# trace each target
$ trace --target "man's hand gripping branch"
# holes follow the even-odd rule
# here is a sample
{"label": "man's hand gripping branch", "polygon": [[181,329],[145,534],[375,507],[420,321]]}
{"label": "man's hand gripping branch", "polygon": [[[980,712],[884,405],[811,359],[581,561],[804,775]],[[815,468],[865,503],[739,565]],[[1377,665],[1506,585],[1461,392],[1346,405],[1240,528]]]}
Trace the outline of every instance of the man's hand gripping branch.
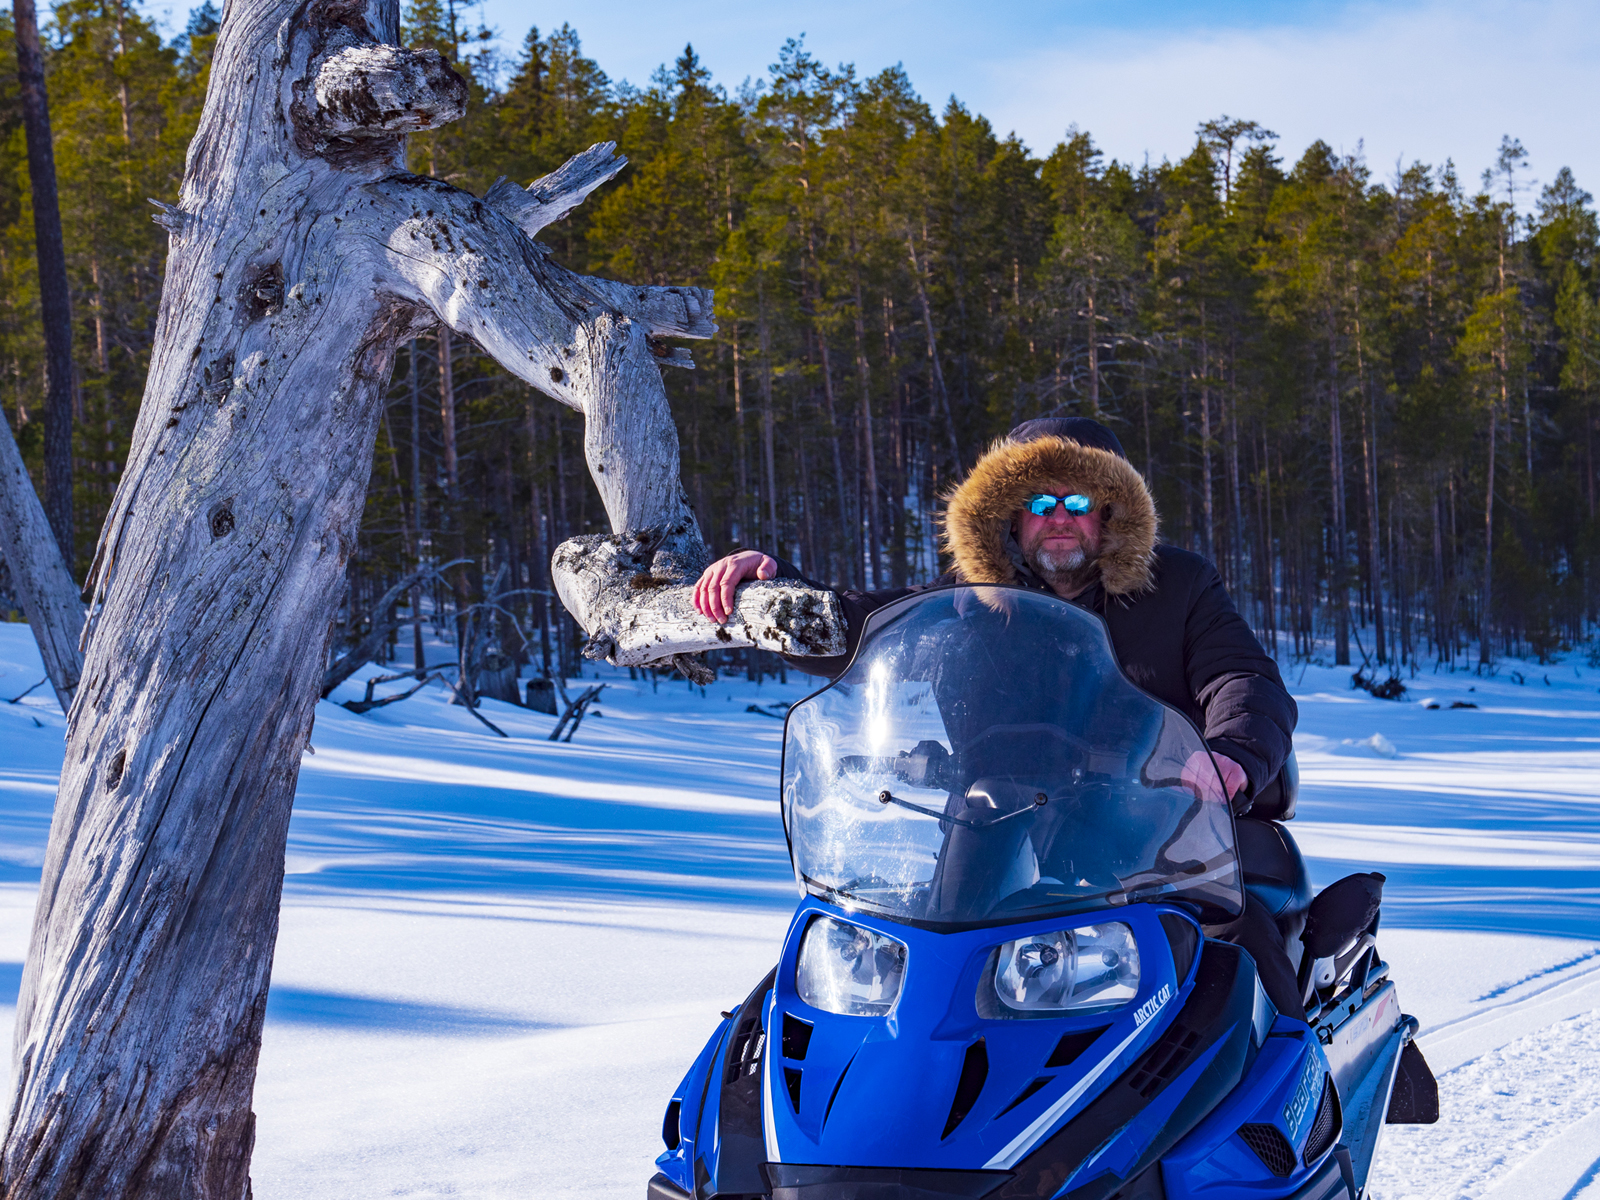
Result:
{"label": "man's hand gripping branch", "polygon": [[696,610],[709,619],[720,623],[726,621],[734,610],[735,592],[740,584],[752,579],[771,580],[777,575],[777,563],[773,558],[758,551],[745,550],[736,552],[716,561],[706,568],[694,586],[693,603]]}

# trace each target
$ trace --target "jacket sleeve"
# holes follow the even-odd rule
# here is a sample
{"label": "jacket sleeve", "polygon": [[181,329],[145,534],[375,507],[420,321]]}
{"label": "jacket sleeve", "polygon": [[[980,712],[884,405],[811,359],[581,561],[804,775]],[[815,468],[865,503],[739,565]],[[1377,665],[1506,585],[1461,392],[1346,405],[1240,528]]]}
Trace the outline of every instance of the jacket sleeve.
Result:
{"label": "jacket sleeve", "polygon": [[842,656],[810,656],[784,655],[786,662],[792,667],[806,674],[835,678],[845,670],[856,649],[866,617],[877,608],[921,589],[916,587],[907,587],[868,592],[834,588],[807,578],[791,563],[772,555],[778,566],[776,578],[798,581],[816,589],[833,591],[839,599],[846,624],[847,649]]}
{"label": "jacket sleeve", "polygon": [[1185,628],[1184,653],[1188,687],[1204,712],[1204,734],[1210,748],[1240,763],[1249,778],[1249,794],[1253,796],[1277,775],[1289,753],[1298,714],[1273,658],[1267,654],[1233,604],[1216,569],[1209,564],[1193,580]]}

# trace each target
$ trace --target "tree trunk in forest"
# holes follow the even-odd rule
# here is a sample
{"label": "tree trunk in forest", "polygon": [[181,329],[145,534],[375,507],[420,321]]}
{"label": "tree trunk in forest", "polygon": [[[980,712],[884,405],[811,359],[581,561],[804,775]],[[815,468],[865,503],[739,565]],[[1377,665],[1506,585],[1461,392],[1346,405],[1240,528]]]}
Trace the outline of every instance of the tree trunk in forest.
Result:
{"label": "tree trunk in forest", "polygon": [[1377,484],[1378,465],[1377,460],[1375,407],[1369,394],[1362,410],[1363,465],[1368,517],[1368,563],[1374,619],[1375,656],[1380,664],[1387,663],[1386,638],[1380,533],[1379,495]]}
{"label": "tree trunk in forest", "polygon": [[962,463],[953,415],[939,357],[935,327],[923,277],[923,272],[912,235],[907,234],[907,244],[920,307],[922,312],[934,394],[944,416],[952,464],[952,473],[959,474]]}
{"label": "tree trunk in forest", "polygon": [[865,346],[864,315],[860,274],[857,268],[854,279],[854,329],[861,423],[863,481],[862,486],[862,506],[865,510],[867,541],[868,586],[876,590],[882,586],[880,572],[879,494],[876,466],[876,448],[871,401],[870,369]]}
{"label": "tree trunk in forest", "polygon": [[[420,420],[420,387],[417,369],[417,341],[414,337],[408,340],[408,376],[410,400],[412,509],[415,552],[420,562],[423,550],[423,514],[424,492],[421,470]],[[412,610],[413,666],[418,672],[426,668],[423,623],[421,619],[421,585],[411,589],[409,601]]]}
{"label": "tree trunk in forest", "polygon": [[39,648],[46,672],[63,712],[68,713],[82,673],[82,657],[79,646],[85,613],[80,594],[59,548],[8,423],[0,413],[0,557],[8,564],[13,585]]}
{"label": "tree trunk in forest", "polygon": [[1200,305],[1201,327],[1201,376],[1199,381],[1202,455],[1201,460],[1202,469],[1203,555],[1215,563],[1215,517],[1213,487],[1213,446],[1210,399],[1210,366],[1205,304],[1203,300]]}
{"label": "tree trunk in forest", "polygon": [[439,385],[440,389],[440,410],[447,495],[453,508],[458,499],[459,480],[456,438],[456,406],[453,385],[453,341],[450,328],[442,323],[437,330]]}
{"label": "tree trunk in forest", "polygon": [[765,493],[767,514],[766,544],[772,553],[781,554],[780,533],[777,514],[774,416],[770,332],[762,287],[758,281],[758,333],[761,357],[762,439],[763,461],[763,489]]}
{"label": "tree trunk in forest", "polygon": [[737,522],[736,541],[749,545],[751,523],[748,516],[749,490],[747,455],[747,439],[742,384],[742,370],[738,326],[735,321],[731,333],[732,374],[735,423],[734,437],[736,445],[738,494],[734,508]]}
{"label": "tree trunk in forest", "polygon": [[550,620],[551,616],[551,591],[547,578],[550,545],[546,530],[544,506],[540,498],[541,488],[537,467],[540,438],[536,404],[530,394],[526,409],[527,438],[534,469],[530,470],[529,505],[531,571],[530,586],[536,590],[532,608],[538,613],[541,675],[548,680],[551,676]]}
{"label": "tree trunk in forest", "polygon": [[71,567],[74,556],[72,473],[73,362],[71,309],[43,60],[34,0],[14,0],[14,20],[20,97],[26,136],[46,358],[45,445],[45,510],[64,561]]}
{"label": "tree trunk in forest", "polygon": [[[501,181],[483,199],[404,170],[404,135],[460,116],[468,90],[437,53],[399,50],[396,0],[231,0],[214,52],[208,95],[179,197],[156,218],[171,234],[162,304],[132,450],[93,558],[83,680],[74,708],[17,1014],[12,1112],[0,1161],[0,1193],[10,1200],[246,1197],[255,1123],[250,1107],[276,929],[288,816],[323,669],[326,639],[363,509],[379,415],[398,343],[445,321],[526,382],[587,415],[586,447],[615,528],[632,536],[699,537],[678,482],[675,439],[659,367],[688,359],[655,339],[711,335],[710,293],[694,288],[640,288],[572,275],[531,238],[625,165],[599,145],[525,191]],[[648,475],[618,449],[638,438],[658,451]]]}
{"label": "tree trunk in forest", "polygon": [[1509,331],[1507,325],[1505,299],[1507,295],[1506,236],[1504,220],[1499,223],[1498,246],[1498,275],[1500,304],[1498,308],[1498,352],[1495,356],[1498,375],[1498,395],[1491,397],[1490,403],[1486,493],[1485,498],[1485,547],[1480,622],[1479,664],[1488,666],[1493,660],[1492,637],[1493,580],[1492,566],[1497,438],[1497,421],[1501,405],[1506,409],[1508,427],[1511,423],[1509,372],[1510,364]]}
{"label": "tree trunk in forest", "polygon": [[[832,463],[836,486],[839,524],[842,528],[848,524],[850,515],[847,497],[847,477],[844,469],[838,418],[834,392],[830,353],[826,336],[819,332],[818,338],[822,379],[829,426],[829,435]],[[845,576],[846,580],[853,580],[860,565],[855,562]]]}
{"label": "tree trunk in forest", "polygon": [[1330,600],[1335,620],[1335,665],[1350,665],[1349,587],[1347,568],[1345,487],[1340,394],[1335,344],[1330,337],[1330,361],[1331,367],[1329,425],[1330,434],[1329,459],[1332,511],[1332,576],[1330,582]]}
{"label": "tree trunk in forest", "polygon": [[1237,390],[1230,384],[1226,397],[1223,419],[1225,435],[1224,454],[1228,472],[1230,495],[1230,507],[1228,527],[1228,556],[1232,564],[1231,577],[1241,589],[1244,585],[1244,561],[1246,550],[1244,508],[1241,489],[1239,457],[1239,438],[1237,417],[1238,401]]}
{"label": "tree trunk in forest", "polygon": [[1487,479],[1485,491],[1484,561],[1479,619],[1479,663],[1484,666],[1493,663],[1492,634],[1492,588],[1493,522],[1495,495],[1498,402],[1491,400],[1488,433]]}

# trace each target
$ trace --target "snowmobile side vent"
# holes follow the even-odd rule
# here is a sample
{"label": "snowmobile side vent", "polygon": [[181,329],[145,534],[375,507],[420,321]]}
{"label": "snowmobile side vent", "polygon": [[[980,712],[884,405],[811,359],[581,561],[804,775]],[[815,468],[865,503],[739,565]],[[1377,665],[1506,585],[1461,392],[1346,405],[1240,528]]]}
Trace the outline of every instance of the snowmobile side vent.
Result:
{"label": "snowmobile side vent", "polygon": [[1055,1077],[1047,1075],[1035,1078],[1011,1101],[996,1116],[1002,1116],[1008,1113],[1041,1090]]}
{"label": "snowmobile side vent", "polygon": [[1141,1061],[1129,1081],[1130,1086],[1144,1099],[1149,1099],[1175,1078],[1201,1040],[1201,1034],[1186,1027],[1176,1020]]}
{"label": "snowmobile side vent", "polygon": [[801,1062],[805,1059],[813,1029],[811,1024],[795,1017],[785,1012],[782,1027],[782,1048],[784,1057]]}
{"label": "snowmobile side vent", "polygon": [[1330,1074],[1325,1079],[1323,1092],[1312,1127],[1302,1154],[1302,1161],[1308,1167],[1319,1158],[1334,1144],[1342,1128],[1342,1115],[1337,1091]]}
{"label": "snowmobile side vent", "polygon": [[1294,1151],[1287,1138],[1275,1125],[1263,1123],[1247,1123],[1237,1130],[1239,1137],[1256,1155],[1273,1175],[1282,1178],[1292,1174],[1296,1166]]}
{"label": "snowmobile side vent", "polygon": [[752,1012],[739,1021],[735,1032],[733,1045],[727,1061],[726,1083],[732,1083],[742,1076],[754,1076],[758,1070],[765,1039],[759,1008],[751,1004]]}
{"label": "snowmobile side vent", "polygon": [[823,1120],[823,1127],[825,1127],[832,1108],[846,1076],[853,1064],[854,1056],[849,1060],[841,1072],[829,1099],[828,1104],[825,1110]]}
{"label": "snowmobile side vent", "polygon": [[941,1139],[948,1138],[970,1112],[979,1097],[987,1077],[988,1063],[984,1039],[980,1038],[969,1046],[965,1055],[954,1098]]}
{"label": "snowmobile side vent", "polygon": [[669,1152],[676,1150],[681,1141],[680,1126],[681,1100],[673,1099],[668,1106],[663,1120],[662,1135],[666,1148]]}
{"label": "snowmobile side vent", "polygon": [[795,1111],[799,1113],[802,1076],[802,1070],[785,1066],[784,1073],[786,1087]]}
{"label": "snowmobile side vent", "polygon": [[1090,1030],[1070,1032],[1062,1036],[1045,1064],[1047,1068],[1058,1068],[1070,1065],[1102,1035],[1106,1032],[1107,1025]]}

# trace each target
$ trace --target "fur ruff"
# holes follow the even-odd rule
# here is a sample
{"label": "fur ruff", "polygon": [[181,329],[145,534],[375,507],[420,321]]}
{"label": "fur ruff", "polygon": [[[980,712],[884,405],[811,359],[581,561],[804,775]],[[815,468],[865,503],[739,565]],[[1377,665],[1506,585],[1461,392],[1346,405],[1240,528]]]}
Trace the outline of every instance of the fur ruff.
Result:
{"label": "fur ruff", "polygon": [[992,446],[949,497],[942,537],[959,576],[968,583],[1010,584],[1017,582],[1017,569],[1006,549],[1011,523],[1027,497],[1041,491],[1053,480],[1092,497],[1101,508],[1110,507],[1102,526],[1100,554],[1096,562],[1103,587],[1109,596],[1134,596],[1152,589],[1158,517],[1147,485],[1130,463],[1114,454],[1061,437],[1049,436],[1021,443],[1003,439]]}

